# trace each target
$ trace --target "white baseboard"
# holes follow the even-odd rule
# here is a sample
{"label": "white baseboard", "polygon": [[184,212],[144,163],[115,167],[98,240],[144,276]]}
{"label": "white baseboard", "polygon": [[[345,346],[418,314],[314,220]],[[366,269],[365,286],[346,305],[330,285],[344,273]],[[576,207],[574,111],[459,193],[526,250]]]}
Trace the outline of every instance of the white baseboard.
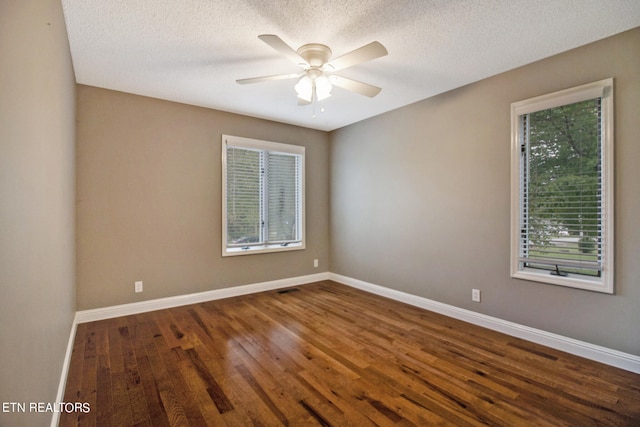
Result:
{"label": "white baseboard", "polygon": [[114,306],[80,311],[76,312],[76,323],[82,323],[124,316],[203,302],[226,298],[260,292],[305,284],[324,280],[328,280],[330,273],[326,272],[309,275],[252,284],[219,289],[208,291],[151,300]]}
{"label": "white baseboard", "polygon": [[599,362],[636,373],[640,373],[640,356],[630,354],[526,326],[428,299],[337,274],[329,273],[330,280],[431,311],[506,334]]}

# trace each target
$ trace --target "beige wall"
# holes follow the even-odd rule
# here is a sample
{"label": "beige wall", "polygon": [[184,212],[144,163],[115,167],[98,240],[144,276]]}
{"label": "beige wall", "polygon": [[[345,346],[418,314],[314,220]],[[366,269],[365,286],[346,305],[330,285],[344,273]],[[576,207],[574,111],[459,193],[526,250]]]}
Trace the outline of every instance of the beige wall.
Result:
{"label": "beige wall", "polygon": [[[640,355],[640,226],[638,222],[640,207],[640,28],[476,83],[336,131],[331,134],[331,271],[348,276],[581,340]],[[512,102],[602,79],[615,78],[616,279],[614,296],[513,279],[509,277],[510,184],[510,106]],[[471,303],[471,288],[482,290],[482,303]]]}
{"label": "beige wall", "polygon": [[[61,4],[59,0],[35,0],[5,1],[0,2],[0,323],[0,402],[54,402],[75,309],[74,194],[75,85]],[[0,426],[34,426],[50,424],[51,414],[13,414],[0,412]]]}
{"label": "beige wall", "polygon": [[[78,86],[77,155],[77,279],[77,309],[82,310],[312,274],[327,271],[329,259],[328,220],[329,186],[328,167],[329,145],[327,133],[233,114],[86,86]],[[306,146],[306,250],[222,258],[221,239],[221,134],[233,135]],[[137,279],[144,281],[144,293],[134,294],[134,283]],[[321,267],[313,268],[313,259],[318,259]]]}

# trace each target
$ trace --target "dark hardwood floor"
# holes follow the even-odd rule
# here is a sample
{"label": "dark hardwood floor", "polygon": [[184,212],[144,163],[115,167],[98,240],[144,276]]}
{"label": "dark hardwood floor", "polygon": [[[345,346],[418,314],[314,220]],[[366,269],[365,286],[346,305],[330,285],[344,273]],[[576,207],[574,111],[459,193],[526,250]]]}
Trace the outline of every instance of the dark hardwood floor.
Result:
{"label": "dark hardwood floor", "polygon": [[331,282],[320,282],[283,292],[273,291],[78,325],[64,402],[89,402],[91,411],[61,415],[60,426],[181,426],[320,425],[324,426],[409,425],[592,426],[596,425],[640,426],[640,375],[607,366]]}

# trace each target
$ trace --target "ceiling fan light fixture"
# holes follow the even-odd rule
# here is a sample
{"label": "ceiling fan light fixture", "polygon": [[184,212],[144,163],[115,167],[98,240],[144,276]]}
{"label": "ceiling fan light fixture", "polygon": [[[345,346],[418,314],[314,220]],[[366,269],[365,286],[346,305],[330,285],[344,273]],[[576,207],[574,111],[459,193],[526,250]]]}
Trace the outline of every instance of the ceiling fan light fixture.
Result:
{"label": "ceiling fan light fixture", "polygon": [[312,102],[313,94],[313,85],[314,87],[313,81],[309,76],[305,75],[298,82],[294,87],[296,91],[298,97],[303,100],[308,102]]}
{"label": "ceiling fan light fixture", "polygon": [[303,76],[294,87],[299,98],[309,103],[313,102],[314,100],[321,101],[331,96],[332,85],[327,76],[320,74],[313,74],[307,73],[307,75]]}
{"label": "ceiling fan light fixture", "polygon": [[315,82],[315,87],[317,100],[320,101],[327,98],[331,96],[332,85],[327,77],[322,75],[315,79],[314,84]]}

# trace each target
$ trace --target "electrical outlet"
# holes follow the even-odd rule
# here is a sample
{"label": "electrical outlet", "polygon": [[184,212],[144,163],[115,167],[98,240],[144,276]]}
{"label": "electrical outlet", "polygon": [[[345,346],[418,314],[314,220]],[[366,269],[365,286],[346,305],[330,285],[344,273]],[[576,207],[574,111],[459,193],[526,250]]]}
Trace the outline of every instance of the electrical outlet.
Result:
{"label": "electrical outlet", "polygon": [[136,293],[143,292],[143,282],[141,281],[136,281],[134,285],[135,286],[134,289]]}
{"label": "electrical outlet", "polygon": [[481,293],[479,289],[472,289],[472,301],[476,302],[480,302],[481,300]]}
{"label": "electrical outlet", "polygon": [[319,266],[319,262],[318,259],[314,259],[314,268],[317,268]]}

